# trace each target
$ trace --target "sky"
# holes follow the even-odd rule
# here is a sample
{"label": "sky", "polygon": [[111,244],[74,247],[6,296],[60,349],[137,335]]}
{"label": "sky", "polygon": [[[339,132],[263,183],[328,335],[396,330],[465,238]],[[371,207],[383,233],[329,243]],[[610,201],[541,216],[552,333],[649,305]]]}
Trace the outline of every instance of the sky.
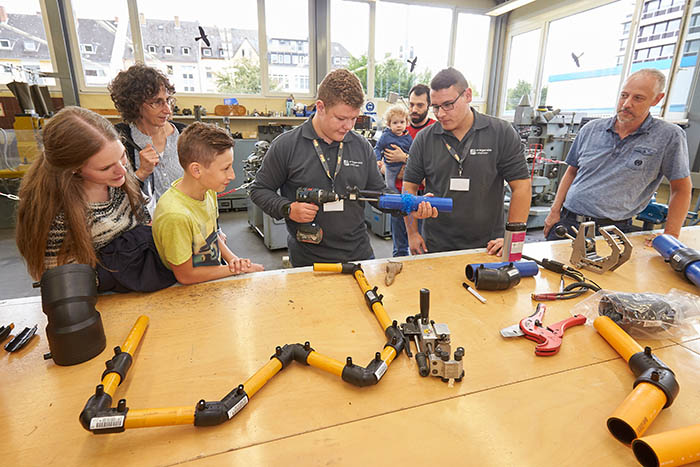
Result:
{"label": "sky", "polygon": [[[615,67],[619,41],[622,37],[622,24],[628,14],[632,14],[634,10],[634,0],[622,0],[555,21],[550,22],[549,39],[546,46],[543,80],[544,85],[551,74],[558,74],[605,68]],[[515,36],[511,46],[509,67],[507,80],[509,89],[520,79],[533,83],[536,70],[537,55],[540,45],[541,28]],[[578,68],[572,58],[571,53],[578,55],[581,68]]]}

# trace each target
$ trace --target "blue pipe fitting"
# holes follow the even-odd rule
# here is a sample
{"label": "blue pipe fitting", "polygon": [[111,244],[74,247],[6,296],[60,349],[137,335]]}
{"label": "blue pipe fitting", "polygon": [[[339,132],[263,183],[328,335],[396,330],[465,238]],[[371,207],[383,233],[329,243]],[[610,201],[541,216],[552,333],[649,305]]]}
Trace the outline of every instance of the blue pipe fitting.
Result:
{"label": "blue pipe fitting", "polygon": [[433,207],[437,208],[438,212],[451,212],[453,207],[453,200],[449,198],[419,196],[408,194],[384,194],[379,197],[378,206],[380,209],[399,210],[405,213],[416,211],[420,203],[426,201]]}
{"label": "blue pipe fitting", "polygon": [[529,277],[537,275],[539,269],[537,263],[533,261],[518,261],[514,262],[506,262],[480,263],[468,264],[465,269],[465,272],[467,279],[473,282],[475,278],[475,273],[478,268],[482,266],[488,269],[498,269],[511,264],[517,269],[521,277]]}
{"label": "blue pipe fitting", "polygon": [[688,280],[698,287],[700,287],[700,252],[694,249],[686,247],[683,243],[671,235],[664,234],[656,237],[653,241],[652,245],[672,267],[675,271],[683,273],[687,280]]}

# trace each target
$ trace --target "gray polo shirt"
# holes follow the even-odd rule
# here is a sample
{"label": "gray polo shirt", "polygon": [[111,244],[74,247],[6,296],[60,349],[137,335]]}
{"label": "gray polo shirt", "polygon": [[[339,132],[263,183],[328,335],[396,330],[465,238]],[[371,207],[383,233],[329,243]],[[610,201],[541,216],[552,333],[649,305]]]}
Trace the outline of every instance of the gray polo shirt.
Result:
{"label": "gray polo shirt", "polygon": [[[425,178],[426,192],[453,199],[453,211],[449,213],[440,213],[437,218],[426,219],[423,228],[424,237],[429,252],[434,252],[485,247],[489,240],[504,236],[504,180],[509,181],[529,178],[523,147],[518,134],[507,121],[478,113],[473,108],[474,122],[468,133],[459,141],[438,122],[420,131],[413,142],[404,177],[405,181],[418,184]],[[455,191],[450,189],[451,178],[469,178],[469,191]],[[445,145],[446,140],[461,158],[467,154],[464,160],[462,177],[459,177],[459,164],[450,154]],[[464,147],[473,133],[473,139],[469,148]]]}
{"label": "gray polo shirt", "polygon": [[[331,190],[334,185],[327,175],[313,146],[313,140],[317,139],[328,164],[331,176],[335,173],[339,143],[327,144],[315,133],[311,117],[302,125],[277,137],[270,146],[250,191],[251,200],[265,212],[278,219],[283,217],[282,208],[287,202],[295,200],[297,188],[301,186]],[[325,212],[320,208],[315,220],[323,228],[323,239],[319,245],[296,241],[297,223],[287,219],[288,245],[291,262],[295,267],[309,265],[315,262],[343,262],[370,259],[373,254],[364,220],[364,202],[344,201],[344,211]],[[357,186],[361,189],[382,191],[385,185],[376,163],[376,159],[371,146],[366,139],[351,130],[343,139],[344,148],[341,168],[335,180],[335,192],[345,195],[347,186]],[[281,195],[276,194],[279,188]]]}
{"label": "gray polo shirt", "polygon": [[615,129],[616,117],[594,120],[585,125],[579,132],[566,159],[567,164],[578,169],[575,177],[567,193],[564,206],[567,210],[579,214],[602,219],[623,220],[633,217],[645,208],[664,176],[671,180],[681,179],[689,176],[689,161],[686,134],[678,125],[648,116],[637,130],[621,140]]}

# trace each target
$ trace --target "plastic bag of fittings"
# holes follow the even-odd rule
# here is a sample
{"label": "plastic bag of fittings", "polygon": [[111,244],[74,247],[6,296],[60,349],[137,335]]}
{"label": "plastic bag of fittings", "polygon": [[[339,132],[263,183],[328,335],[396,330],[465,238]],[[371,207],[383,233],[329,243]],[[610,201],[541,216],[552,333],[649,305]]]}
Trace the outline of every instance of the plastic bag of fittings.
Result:
{"label": "plastic bag of fittings", "polygon": [[700,335],[700,297],[677,289],[671,289],[667,294],[647,293],[630,293],[601,290],[574,306],[571,311],[572,314],[581,314],[587,317],[586,324],[592,325],[594,319],[600,316],[608,316],[632,337],[643,339],[668,339]]}

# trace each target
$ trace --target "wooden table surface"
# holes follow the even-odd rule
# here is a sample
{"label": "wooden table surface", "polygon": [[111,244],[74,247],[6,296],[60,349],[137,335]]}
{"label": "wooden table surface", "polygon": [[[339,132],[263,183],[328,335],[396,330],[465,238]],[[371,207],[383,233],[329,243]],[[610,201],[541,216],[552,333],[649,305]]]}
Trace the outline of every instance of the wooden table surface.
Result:
{"label": "wooden table surface", "polygon": [[[436,378],[419,378],[414,360],[400,354],[378,385],[359,389],[321,370],[293,363],[264,386],[235,418],[217,427],[184,426],[131,429],[119,434],[94,435],[82,429],[77,417],[97,384],[115,345],[121,345],[138,316],[145,313],[151,320],[125,382],[118,388],[114,399],[125,398],[132,409],[195,405],[199,399],[218,400],[267,362],[277,345],[308,341],[318,352],[342,361],[348,356],[365,366],[384,345],[385,336],[351,275],[312,272],[309,268],[266,272],[223,281],[169,289],[154,293],[100,296],[98,303],[107,337],[107,349],[96,358],[77,366],[61,367],[41,357],[49,349],[43,329],[47,323],[38,298],[0,301],[0,325],[15,322],[15,332],[38,323],[40,330],[28,347],[14,354],[0,352],[0,442],[3,465],[169,465],[187,462],[202,465],[375,465],[382,463],[450,462],[454,465],[575,465],[638,466],[630,448],[616,441],[606,430],[605,420],[632,389],[634,378],[627,365],[590,325],[568,329],[560,353],[551,357],[535,357],[534,343],[524,338],[503,339],[498,331],[535,311],[530,293],[559,289],[559,275],[544,270],[507,291],[483,292],[489,303],[483,305],[462,288],[465,264],[495,260],[481,251],[409,258],[391,288],[384,286],[383,260],[362,262],[370,284],[379,286],[388,315],[400,322],[419,311],[419,288],[431,289],[430,318],[451,328],[453,346],[465,346],[465,378],[451,387]],[[682,339],[642,341],[676,372],[682,390],[673,405],[661,413],[646,434],[697,424],[700,419],[700,336]],[[644,235],[631,235],[634,249],[631,260],[612,273],[585,273],[608,290],[667,293],[673,287],[696,294],[698,289],[675,273],[652,248],[644,246]],[[571,250],[569,242],[525,244],[526,255],[568,261]],[[565,319],[578,300],[547,302],[546,324]],[[700,249],[700,228],[684,228],[680,238],[687,246]],[[599,253],[606,254],[605,243],[599,240]]]}

